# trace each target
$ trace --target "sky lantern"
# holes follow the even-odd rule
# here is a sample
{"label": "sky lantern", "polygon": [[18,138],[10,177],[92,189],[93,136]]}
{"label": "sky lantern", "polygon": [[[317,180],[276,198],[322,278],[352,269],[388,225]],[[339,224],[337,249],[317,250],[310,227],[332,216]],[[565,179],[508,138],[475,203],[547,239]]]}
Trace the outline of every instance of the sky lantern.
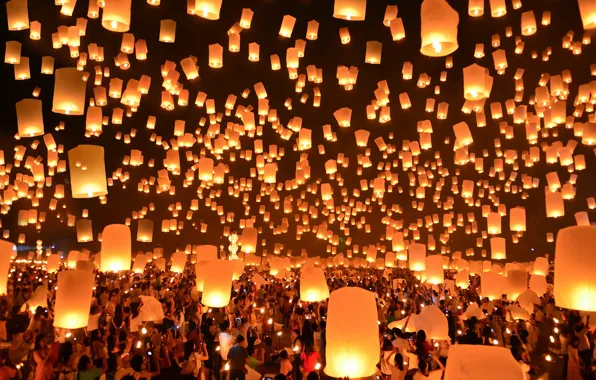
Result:
{"label": "sky lantern", "polygon": [[311,267],[303,267],[300,276],[300,299],[305,302],[318,302],[325,301],[329,296],[329,291],[324,272],[321,268]]}
{"label": "sky lantern", "polygon": [[85,270],[71,270],[58,273],[56,297],[54,309],[54,326],[59,328],[72,329],[82,328],[87,326],[89,317],[89,312],[91,305],[95,277],[93,273]]}
{"label": "sky lantern", "polygon": [[519,295],[528,289],[528,272],[524,270],[511,270],[507,272],[507,279],[506,277],[507,285],[507,299],[513,301],[517,299]]}
{"label": "sky lantern", "polygon": [[131,262],[131,234],[129,226],[118,224],[113,224],[105,227],[102,233],[101,256],[101,263],[100,270],[106,272],[111,272],[126,271],[130,270]]}
{"label": "sky lantern", "polygon": [[154,224],[152,220],[146,219],[139,219],[138,222],[137,237],[137,241],[148,243],[151,243],[153,239],[153,232]]}
{"label": "sky lantern", "polygon": [[82,81],[82,73],[75,68],[63,68],[55,70],[54,90],[52,112],[60,114],[71,115],[83,115],[85,108],[85,100],[86,82]]}
{"label": "sky lantern", "polygon": [[148,261],[148,257],[144,254],[137,254],[134,260],[132,271],[137,274],[142,274]]}
{"label": "sky lantern", "polygon": [[10,64],[19,64],[21,59],[21,55],[22,45],[19,41],[6,41],[5,50],[5,58],[4,62]]}
{"label": "sky lantern", "polygon": [[365,62],[371,64],[381,64],[382,43],[377,41],[367,41],[366,48]]}
{"label": "sky lantern", "polygon": [[184,272],[184,268],[186,264],[187,256],[187,254],[183,251],[178,251],[174,253],[173,253],[171,257],[171,262],[170,271],[174,272],[175,273],[180,273]]}
{"label": "sky lantern", "polygon": [[479,17],[483,15],[484,13],[484,0],[469,0],[468,9],[468,14],[473,17]]}
{"label": "sky lantern", "polygon": [[60,255],[56,254],[51,254],[51,255],[47,257],[46,268],[47,273],[54,273],[58,272],[60,264]]}
{"label": "sky lantern", "polygon": [[165,19],[160,21],[160,26],[159,41],[166,43],[175,43],[176,27],[177,23],[173,20],[169,19]]}
{"label": "sky lantern", "polygon": [[72,250],[74,251],[70,251],[67,257],[67,265],[69,269],[75,269],[80,255],[80,251]]}
{"label": "sky lantern", "polygon": [[92,198],[107,195],[107,185],[104,158],[104,148],[100,146],[90,145],[79,145],[68,152],[70,176],[72,194],[73,198]]}
{"label": "sky lantern", "polygon": [[521,25],[522,35],[527,36],[532,35],[536,32],[537,28],[536,23],[536,19],[533,11],[527,11],[522,13],[521,21]]}
{"label": "sky lantern", "polygon": [[351,21],[364,21],[366,16],[366,0],[334,0],[334,10],[333,17],[336,18]]}
{"label": "sky lantern", "polygon": [[9,31],[14,31],[28,29],[30,25],[29,21],[28,8],[28,0],[11,0],[6,3],[7,18],[8,28]]}
{"label": "sky lantern", "polygon": [[290,38],[292,34],[293,30],[296,20],[296,18],[290,15],[285,15],[282,20],[281,27],[280,25],[279,35],[286,38]]}
{"label": "sky lantern", "polygon": [[16,252],[14,244],[4,240],[0,240],[0,295],[7,295],[7,288],[8,276],[10,268],[10,263],[13,252]]}
{"label": "sky lantern", "polygon": [[[222,0],[195,0],[195,10],[194,14],[200,17],[210,20],[218,20],[220,16],[220,11],[222,4]],[[243,9],[243,13],[244,27],[242,22],[240,23],[241,27],[246,29],[250,27],[250,20],[247,25],[244,11],[248,9]],[[250,19],[252,19],[252,15],[250,15]],[[250,9],[247,10],[250,11]],[[245,26],[248,25],[248,27]]]}
{"label": "sky lantern", "polygon": [[468,380],[479,379],[494,380],[499,379],[522,380],[527,377],[519,363],[516,361],[509,348],[495,346],[481,345],[454,345],[450,347],[449,356],[449,360],[445,368],[444,375],[444,380]]}
{"label": "sky lantern", "polygon": [[510,230],[518,232],[522,231],[526,231],[526,215],[525,208],[521,207],[515,207],[510,210],[509,220],[510,218]]}
{"label": "sky lantern", "polygon": [[476,64],[469,65],[463,69],[464,79],[464,98],[468,100],[480,100],[482,99],[489,98],[493,83],[493,78],[489,74],[489,70]]}
{"label": "sky lantern", "polygon": [[503,238],[498,237],[494,237],[490,239],[491,254],[491,258],[494,260],[502,260],[506,259],[506,240]]}
{"label": "sky lantern", "polygon": [[378,361],[378,335],[377,312],[375,294],[361,288],[347,287],[332,292],[329,301],[327,319],[327,325],[326,366],[324,370],[326,375],[337,378],[362,378],[372,376],[376,371],[376,365]]}
{"label": "sky lantern", "polygon": [[409,246],[409,253],[408,257],[409,261],[409,266],[410,270],[417,271],[424,271],[426,268],[426,247],[424,244],[416,243],[411,243]]}
{"label": "sky lantern", "polygon": [[549,191],[545,193],[546,213],[547,217],[556,218],[560,217],[565,215],[565,210],[564,205],[563,196],[561,192],[551,192]]}
{"label": "sky lantern", "polygon": [[225,306],[229,303],[231,292],[232,282],[234,270],[234,262],[227,260],[215,260],[207,263],[204,268],[204,271],[201,271],[203,275],[203,288],[202,303],[210,307],[216,308]]}
{"label": "sky lantern", "polygon": [[456,51],[459,45],[457,40],[459,17],[458,13],[444,0],[424,0],[421,6],[421,37],[422,39],[420,52],[424,55],[431,57],[441,57],[446,56]]}
{"label": "sky lantern", "polygon": [[573,226],[559,230],[556,240],[554,282],[554,296],[558,307],[576,310],[596,312],[596,266],[592,258],[593,248],[596,243],[596,226]]}
{"label": "sky lantern", "polygon": [[441,255],[431,255],[426,257],[425,268],[426,282],[430,284],[437,285],[444,283],[443,256]]}
{"label": "sky lantern", "polygon": [[457,287],[459,287],[463,289],[467,289],[469,286],[469,271],[466,269],[462,269],[460,270],[459,270],[455,277],[455,283]]}
{"label": "sky lantern", "polygon": [[213,44],[209,45],[209,67],[214,68],[221,68],[223,65],[223,47],[219,44]]}
{"label": "sky lantern", "polygon": [[247,227],[242,230],[242,234],[240,238],[241,247],[241,251],[245,253],[254,253],[256,250],[258,239],[258,233],[256,228],[252,227]]}
{"label": "sky lantern", "polygon": [[506,293],[506,278],[501,275],[497,273],[491,272],[485,272],[481,274],[481,295],[486,298],[493,299],[500,299],[502,294]]}
{"label": "sky lantern", "polygon": [[498,18],[503,16],[507,13],[505,0],[489,0],[491,12],[491,16],[494,18]]}
{"label": "sky lantern", "polygon": [[581,17],[583,24],[584,29],[588,30],[596,28],[596,3],[592,0],[578,0],[578,3]]}
{"label": "sky lantern", "polygon": [[42,109],[42,101],[38,99],[23,99],[15,104],[16,106],[18,128],[20,137],[32,137],[44,135],[44,127]]}
{"label": "sky lantern", "polygon": [[131,19],[131,6],[132,0],[104,0],[104,4],[102,14],[102,25],[105,29],[116,32],[126,32],[130,29]]}
{"label": "sky lantern", "polygon": [[77,241],[85,243],[88,242],[93,241],[92,221],[89,219],[80,219],[76,221]]}

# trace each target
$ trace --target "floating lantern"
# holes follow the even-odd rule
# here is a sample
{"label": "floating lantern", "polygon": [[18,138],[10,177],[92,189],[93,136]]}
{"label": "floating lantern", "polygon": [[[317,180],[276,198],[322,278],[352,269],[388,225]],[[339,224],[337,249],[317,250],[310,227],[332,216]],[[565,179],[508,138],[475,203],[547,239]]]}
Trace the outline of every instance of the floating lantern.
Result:
{"label": "floating lantern", "polygon": [[105,227],[102,233],[101,256],[101,263],[100,270],[104,272],[108,272],[126,271],[130,270],[131,264],[131,234],[129,226],[118,224],[113,224]]}
{"label": "floating lantern", "polygon": [[234,272],[234,262],[227,260],[215,260],[207,263],[202,271],[203,277],[203,288],[202,303],[209,307],[217,308],[226,306],[230,301],[232,281]]}
{"label": "floating lantern", "polygon": [[178,251],[171,255],[171,264],[170,271],[174,272],[175,273],[180,273],[184,272],[185,264],[186,266],[187,254],[183,251]]}
{"label": "floating lantern", "polygon": [[58,273],[56,297],[54,309],[54,318],[53,325],[58,328],[73,329],[86,327],[88,323],[93,291],[95,279],[95,275],[91,272],[84,270],[71,270]]}
{"label": "floating lantern", "polygon": [[52,111],[59,114],[74,115],[83,115],[84,111],[85,100],[86,82],[84,82],[81,72],[74,68],[62,68],[55,71],[54,91]]}
{"label": "floating lantern", "polygon": [[18,132],[20,137],[32,137],[44,135],[44,127],[42,109],[42,101],[38,99],[23,99],[15,104],[17,116]]}
{"label": "floating lantern", "polygon": [[300,299],[305,302],[318,302],[325,301],[329,296],[329,291],[324,273],[321,268],[309,267],[305,267],[301,270],[300,279]]}
{"label": "floating lantern", "polygon": [[[222,0],[196,0],[194,3],[194,14],[200,17],[210,20],[218,20],[220,17],[220,12],[222,4]],[[243,25],[241,21],[241,26],[246,29]],[[250,26],[250,21],[248,24],[248,29]],[[243,11],[243,17],[244,15],[244,10]]]}
{"label": "floating lantern", "polygon": [[73,198],[92,198],[107,195],[107,184],[104,159],[104,148],[100,146],[90,145],[79,145],[68,152],[70,176],[71,188]]}
{"label": "floating lantern", "polygon": [[102,14],[102,26],[106,29],[116,32],[126,32],[130,29],[131,13],[131,6],[132,0],[103,0],[104,4]]}
{"label": "floating lantern", "polygon": [[426,56],[435,57],[442,57],[450,54],[457,50],[458,46],[457,38],[459,18],[458,13],[444,0],[424,0],[421,6],[421,37],[422,39],[420,52]]}

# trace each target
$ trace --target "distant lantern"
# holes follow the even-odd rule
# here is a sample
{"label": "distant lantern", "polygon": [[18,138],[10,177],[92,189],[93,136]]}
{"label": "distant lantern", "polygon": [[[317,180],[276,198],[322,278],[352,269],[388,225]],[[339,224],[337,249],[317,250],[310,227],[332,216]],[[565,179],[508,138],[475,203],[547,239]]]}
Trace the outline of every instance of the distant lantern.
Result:
{"label": "distant lantern", "polygon": [[52,112],[60,114],[73,115],[83,115],[85,110],[85,103],[86,83],[83,79],[82,73],[75,68],[63,68],[55,70],[55,75]]}
{"label": "distant lantern", "polygon": [[506,259],[506,240],[503,238],[498,237],[494,237],[490,239],[491,254],[491,258],[494,260],[502,260]]}
{"label": "distant lantern", "polygon": [[424,0],[421,7],[421,37],[422,39],[420,52],[425,55],[432,57],[441,57],[449,55],[458,49],[458,41],[457,41],[459,17],[457,12],[444,0]]}
{"label": "distant lantern", "polygon": [[144,273],[144,270],[146,265],[148,261],[148,257],[144,254],[138,254],[135,258],[132,270],[135,273],[140,274]]}
{"label": "distant lantern", "polygon": [[209,45],[209,66],[213,68],[221,68],[223,65],[223,47],[219,44],[213,44]]}
{"label": "distant lantern", "polygon": [[147,243],[152,243],[153,234],[154,222],[148,219],[138,219],[137,241]]}
{"label": "distant lantern", "polygon": [[364,21],[366,16],[366,0],[335,0],[334,5],[334,10],[333,17],[336,18],[351,21]]}
{"label": "distant lantern", "polygon": [[159,41],[167,43],[174,43],[176,34],[176,21],[169,19],[165,19],[160,21],[160,28]]}
{"label": "distant lantern", "polygon": [[28,137],[32,137],[44,135],[44,127],[42,109],[42,101],[38,99],[23,99],[15,104],[17,117],[18,131],[20,138]]}
{"label": "distant lantern", "polygon": [[0,240],[0,295],[7,295],[8,275],[10,270],[10,263],[13,253],[16,253],[15,245],[12,243],[4,240]]}
{"label": "distant lantern", "polygon": [[89,219],[80,219],[76,221],[77,242],[84,243],[93,241],[92,221]]}
{"label": "distant lantern", "polygon": [[171,264],[170,271],[174,272],[175,273],[180,273],[184,272],[185,267],[187,258],[187,254],[183,251],[178,251],[171,255]]}
{"label": "distant lantern", "polygon": [[245,253],[254,253],[256,250],[258,239],[258,233],[256,228],[252,227],[247,227],[242,230],[242,234],[240,238],[241,247],[241,251]]}
{"label": "distant lantern", "polygon": [[493,83],[493,79],[489,74],[489,70],[476,64],[473,64],[463,69],[464,79],[464,98],[467,100],[479,100],[489,98]]}
{"label": "distant lantern", "polygon": [[101,263],[100,270],[104,272],[109,272],[126,271],[130,270],[131,264],[131,234],[129,226],[118,224],[113,224],[105,227],[102,234],[101,255]]}
{"label": "distant lantern", "polygon": [[203,277],[203,284],[202,303],[208,307],[217,308],[227,306],[230,300],[234,270],[234,262],[227,260],[216,260],[207,263],[202,271]]}
{"label": "distant lantern", "polygon": [[375,374],[378,361],[378,325],[377,308],[374,293],[357,287],[347,287],[332,292],[329,299],[327,315],[326,346],[326,365],[324,371],[326,375],[336,378],[365,378]]}
{"label": "distant lantern", "polygon": [[381,62],[382,47],[382,43],[377,41],[367,41],[366,46],[365,62],[371,64],[380,64]]}
{"label": "distant lantern", "polygon": [[84,270],[71,270],[58,273],[56,296],[54,310],[54,320],[53,325],[58,328],[75,329],[86,327],[88,323],[94,285],[95,285],[95,276],[92,272]]}
{"label": "distant lantern", "polygon": [[8,28],[9,31],[14,31],[28,29],[30,25],[28,11],[28,0],[11,0],[6,3],[7,18]]}
{"label": "distant lantern", "polygon": [[197,0],[193,3],[195,3],[195,15],[206,19],[213,20],[218,20],[220,17],[220,12],[222,4],[222,0]]}
{"label": "distant lantern", "polygon": [[104,4],[102,14],[102,26],[106,29],[116,32],[126,32],[130,29],[131,17],[131,6],[132,0],[104,0]]}
{"label": "distant lantern", "polygon": [[578,0],[579,9],[583,24],[584,29],[588,30],[596,28],[596,2],[593,0]]}
{"label": "distant lantern", "polygon": [[318,302],[325,301],[329,296],[329,290],[323,269],[308,266],[301,269],[300,280],[300,299],[305,302]]}
{"label": "distant lantern", "polygon": [[56,254],[51,254],[51,255],[47,257],[46,268],[46,272],[49,273],[54,273],[58,272],[60,265],[60,255]]}
{"label": "distant lantern", "polygon": [[68,152],[69,167],[72,196],[74,198],[92,198],[107,195],[107,183],[104,158],[104,148],[100,146],[90,145],[79,145]]}
{"label": "distant lantern", "polygon": [[593,259],[593,252],[596,245],[596,226],[574,226],[559,230],[556,241],[554,273],[554,295],[557,306],[562,308],[592,312],[596,312],[596,263]]}

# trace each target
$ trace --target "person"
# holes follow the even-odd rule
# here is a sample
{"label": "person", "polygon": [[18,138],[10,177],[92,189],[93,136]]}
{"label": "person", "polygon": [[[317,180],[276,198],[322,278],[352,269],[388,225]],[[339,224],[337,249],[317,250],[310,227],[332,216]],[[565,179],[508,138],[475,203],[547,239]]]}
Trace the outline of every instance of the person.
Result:
{"label": "person", "polygon": [[392,364],[391,371],[391,380],[404,380],[408,370],[408,366],[404,364],[404,359],[401,353],[398,352],[394,354],[394,360]]}
{"label": "person", "polygon": [[248,353],[245,348],[241,346],[245,339],[243,336],[239,335],[236,340],[236,342],[232,348],[231,347],[229,351],[227,356],[229,360],[230,366],[230,380],[245,380],[247,371],[246,366],[247,361],[248,357]]}
{"label": "person", "polygon": [[582,377],[583,364],[579,356],[579,349],[580,339],[575,335],[573,335],[567,347],[567,351],[569,356],[569,360],[567,364],[567,380],[580,380],[584,377]]}
{"label": "person", "polygon": [[390,340],[388,338],[384,338],[381,350],[380,370],[384,379],[387,380],[391,379],[393,365],[391,363],[392,360],[396,351]]}
{"label": "person", "polygon": [[0,380],[7,380],[17,378],[19,372],[17,368],[13,364],[10,360],[9,356],[6,350],[2,350],[0,353]]}
{"label": "person", "polygon": [[184,361],[181,365],[181,379],[191,380],[192,379],[197,379],[199,375],[202,366],[202,362],[209,358],[205,345],[201,342],[199,345],[197,350],[195,350],[195,342],[191,340],[184,343]]}
{"label": "person", "polygon": [[321,358],[318,352],[315,351],[312,341],[306,341],[304,350],[301,355],[300,358],[302,362],[303,371],[303,375],[306,376],[312,372],[316,370],[316,364],[320,362]]}
{"label": "person", "polygon": [[146,379],[147,380],[151,379],[154,376],[158,376],[160,373],[159,365],[157,360],[155,361],[157,364],[155,373],[149,372],[144,369],[144,361],[143,356],[139,355],[134,355],[130,361],[130,367],[126,368],[121,368],[117,370],[114,376],[114,380],[123,380],[127,376],[132,376],[136,380]]}
{"label": "person", "polygon": [[33,360],[36,366],[34,380],[50,380],[53,375],[53,366],[52,359],[51,350],[44,335],[37,335],[33,352]]}
{"label": "person", "polygon": [[107,360],[104,359],[105,366],[102,368],[98,368],[94,367],[93,363],[90,357],[84,354],[79,360],[77,367],[78,372],[77,373],[76,380],[94,380],[100,377],[107,369]]}
{"label": "person", "polygon": [[286,376],[287,377],[291,376],[292,370],[293,370],[293,366],[291,360],[290,361],[288,353],[285,349],[280,352],[280,374],[282,374]]}

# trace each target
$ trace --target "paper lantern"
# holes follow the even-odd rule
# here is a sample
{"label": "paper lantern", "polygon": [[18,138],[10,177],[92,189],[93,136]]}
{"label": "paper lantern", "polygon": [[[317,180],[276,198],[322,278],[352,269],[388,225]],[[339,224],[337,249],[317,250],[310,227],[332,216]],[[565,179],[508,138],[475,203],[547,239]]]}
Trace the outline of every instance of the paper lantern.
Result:
{"label": "paper lantern", "polygon": [[242,234],[240,238],[241,251],[245,253],[255,253],[256,249],[258,237],[257,229],[252,227],[247,227],[242,230]]}
{"label": "paper lantern", "polygon": [[536,292],[536,294],[540,295],[544,295],[548,290],[548,286],[547,281],[545,276],[537,275],[539,274],[533,274],[530,278],[529,287],[532,291]]}
{"label": "paper lantern", "polygon": [[102,233],[101,256],[101,263],[100,270],[104,272],[109,272],[126,271],[130,270],[131,264],[131,234],[129,226],[118,224],[113,224],[105,227]]}
{"label": "paper lantern", "polygon": [[155,266],[158,270],[163,271],[165,271],[165,267],[166,263],[165,258],[161,257],[160,257],[155,260]]}
{"label": "paper lantern", "polygon": [[416,321],[416,326],[417,330],[423,330],[426,334],[427,339],[432,340],[450,340],[449,335],[449,327],[446,315],[435,305],[432,305],[423,307]]}
{"label": "paper lantern", "polygon": [[375,374],[378,361],[378,336],[377,309],[375,299],[375,294],[364,289],[352,287],[347,287],[332,292],[330,296],[327,315],[326,346],[326,366],[324,370],[326,375],[336,378],[362,378],[371,376]]}
{"label": "paper lantern", "polygon": [[479,17],[483,15],[484,13],[484,0],[469,0],[468,10],[468,14],[473,17]]}
{"label": "paper lantern", "polygon": [[305,302],[316,302],[325,301],[329,296],[329,291],[324,273],[321,268],[309,267],[305,267],[301,270],[300,279],[300,299]]}
{"label": "paper lantern", "polygon": [[187,257],[186,253],[183,251],[178,251],[171,255],[171,264],[170,271],[176,273],[183,273],[185,268]]}
{"label": "paper lantern", "polygon": [[464,79],[464,98],[468,100],[480,100],[482,99],[489,98],[493,83],[493,79],[489,74],[489,70],[476,64],[469,65],[463,69]]}
{"label": "paper lantern", "polygon": [[510,216],[509,214],[510,222],[510,230],[518,232],[522,231],[526,231],[526,215],[525,208],[521,207],[515,207],[510,210]]}
{"label": "paper lantern", "polygon": [[547,192],[545,195],[546,211],[547,217],[557,218],[565,215],[565,211],[563,198],[562,193],[558,192]]}
{"label": "paper lantern", "polygon": [[535,16],[533,11],[527,11],[522,13],[521,21],[521,25],[522,35],[526,36],[533,35],[536,31],[537,29]]}
{"label": "paper lantern", "polygon": [[[194,8],[195,12],[194,13],[198,16],[206,19],[213,20],[218,20],[220,16],[220,11],[222,4],[222,0],[196,0]],[[243,14],[244,16],[244,9]]]}
{"label": "paper lantern", "polygon": [[58,272],[60,264],[60,255],[56,254],[51,254],[51,255],[47,257],[46,268],[46,272],[49,273],[54,273]]}
{"label": "paper lantern", "polygon": [[132,0],[104,0],[104,4],[102,14],[102,26],[106,29],[116,32],[126,32],[130,29],[131,13],[131,4]]}
{"label": "paper lantern", "polygon": [[54,311],[54,319],[53,323],[54,327],[69,329],[74,329],[86,327],[88,323],[95,277],[93,273],[85,270],[71,270],[58,273],[57,282],[57,287]]}
{"label": "paper lantern", "polygon": [[455,275],[456,286],[459,287],[463,289],[467,289],[469,286],[469,271],[466,269],[462,269]]}
{"label": "paper lantern", "polygon": [[497,213],[492,212],[488,214],[487,219],[487,232],[494,235],[496,234],[500,234],[501,232],[501,216]]}
{"label": "paper lantern", "polygon": [[413,243],[408,247],[409,251],[409,266],[410,270],[417,271],[424,271],[426,268],[426,245],[417,243]]}
{"label": "paper lantern", "polygon": [[366,47],[365,62],[371,64],[380,64],[381,62],[382,47],[382,43],[377,41],[367,41]]}
{"label": "paper lantern", "polygon": [[443,284],[444,282],[443,257],[445,256],[439,255],[426,256],[425,267],[426,282],[435,285]]}
{"label": "paper lantern", "polygon": [[226,306],[230,300],[231,290],[234,268],[234,262],[227,260],[216,260],[207,263],[204,268],[203,274],[204,276],[202,302],[205,306],[216,308]]}
{"label": "paper lantern", "polygon": [[583,24],[585,30],[596,29],[596,3],[592,0],[578,0],[578,3],[581,17]]}
{"label": "paper lantern", "polygon": [[336,18],[351,21],[364,21],[366,14],[366,0],[335,0],[334,5],[334,10],[333,17]]}
{"label": "paper lantern", "polygon": [[526,375],[523,371],[522,366],[514,358],[509,348],[495,346],[481,345],[466,345],[459,344],[453,345],[449,348],[449,359],[445,368],[444,375],[444,380],[473,380],[477,379],[490,380],[508,379],[509,380],[522,380],[526,379]]}
{"label": "paper lantern", "polygon": [[67,257],[67,264],[68,268],[73,269],[75,269],[79,258],[80,252],[75,250],[71,251],[70,251]]}
{"label": "paper lantern", "polygon": [[494,237],[490,239],[491,254],[491,258],[494,260],[502,260],[506,259],[506,240],[503,238],[498,237]]}
{"label": "paper lantern", "polygon": [[196,284],[196,288],[198,292],[203,292],[204,286],[205,269],[209,261],[198,261],[195,265]]}
{"label": "paper lantern", "polygon": [[148,243],[152,242],[154,224],[152,220],[146,219],[139,219],[138,224],[137,237],[137,241]]}
{"label": "paper lantern", "polygon": [[86,82],[83,80],[81,72],[74,68],[62,68],[55,71],[55,75],[53,101],[52,112],[60,114],[73,115],[83,115],[84,111],[85,100]]}
{"label": "paper lantern", "polygon": [[104,148],[100,146],[90,145],[79,145],[68,152],[69,167],[72,197],[76,199],[83,198],[92,198],[107,195],[107,183],[104,159]]}
{"label": "paper lantern", "polygon": [[424,0],[421,6],[421,47],[420,52],[424,55],[432,57],[439,57],[446,56],[457,50],[458,46],[457,38],[459,18],[458,13],[444,0]]}
{"label": "paper lantern", "polygon": [[80,219],[76,221],[77,241],[80,243],[90,242],[93,241],[92,221],[89,219]]}
{"label": "paper lantern", "polygon": [[6,3],[8,30],[12,31],[28,29],[30,24],[29,22],[28,7],[28,0],[11,0]]}
{"label": "paper lantern", "polygon": [[144,270],[148,260],[147,256],[144,254],[138,254],[135,258],[133,265],[132,271],[135,273],[140,274],[144,273]]}
{"label": "paper lantern", "polygon": [[494,18],[502,17],[503,16],[507,13],[505,0],[489,0],[490,4],[491,12],[491,16]]}
{"label": "paper lantern", "polygon": [[543,276],[545,276],[549,273],[550,265],[548,261],[545,257],[537,257],[534,263],[533,267],[532,274]]}
{"label": "paper lantern", "polygon": [[9,242],[4,240],[0,240],[0,295],[7,295],[7,290],[8,276],[10,269],[10,264],[11,258],[14,252],[16,252],[15,245]]}
{"label": "paper lantern", "polygon": [[223,48],[224,47],[219,44],[213,44],[209,45],[209,67],[214,68],[221,68],[223,65]]}
{"label": "paper lantern", "polygon": [[218,250],[217,246],[213,245],[199,245],[196,250],[197,258],[197,262],[206,261],[213,261],[218,259]]}
{"label": "paper lantern", "polygon": [[506,279],[501,275],[497,273],[491,272],[485,272],[481,274],[481,290],[480,292],[483,298],[494,299],[500,299],[503,294],[506,293]]}
{"label": "paper lantern", "polygon": [[337,121],[339,126],[344,127],[350,127],[350,123],[352,111],[350,108],[344,107],[334,112],[334,116]]}
{"label": "paper lantern", "polygon": [[16,41],[7,41],[5,51],[5,58],[4,62],[10,64],[19,64],[21,59],[21,52],[22,46],[20,42]]}
{"label": "paper lantern", "polygon": [[528,289],[528,272],[524,270],[511,270],[507,272],[507,299],[510,300],[515,301],[519,295]]}
{"label": "paper lantern", "polygon": [[176,27],[176,21],[169,19],[165,19],[160,21],[160,26],[159,41],[166,43],[175,43]]}
{"label": "paper lantern", "polygon": [[279,35],[283,37],[290,38],[292,34],[294,26],[295,26],[296,18],[290,15],[285,15],[282,20],[281,27],[280,25]]}
{"label": "paper lantern", "polygon": [[596,244],[596,226],[574,226],[559,230],[556,241],[554,280],[554,294],[557,306],[569,309],[592,312],[596,311],[596,264],[592,258],[594,248]]}
{"label": "paper lantern", "polygon": [[42,101],[38,99],[23,99],[15,104],[16,108],[19,137],[32,137],[44,135],[44,127],[42,109]]}

